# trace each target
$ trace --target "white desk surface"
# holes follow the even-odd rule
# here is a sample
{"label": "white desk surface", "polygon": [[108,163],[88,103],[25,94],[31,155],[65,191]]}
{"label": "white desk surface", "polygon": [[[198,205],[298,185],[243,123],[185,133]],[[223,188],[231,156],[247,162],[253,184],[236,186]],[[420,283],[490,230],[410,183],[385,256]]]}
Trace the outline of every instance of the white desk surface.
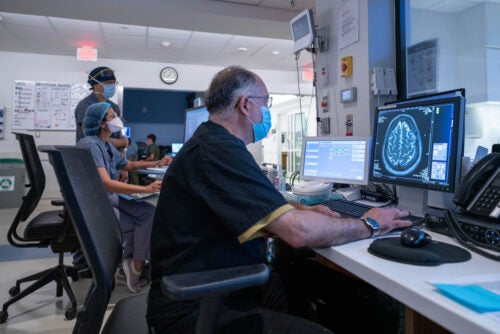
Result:
{"label": "white desk surface", "polygon": [[[414,310],[443,327],[454,333],[474,334],[487,333],[500,333],[500,321],[490,316],[477,313],[459,304],[439,293],[428,281],[446,283],[455,278],[467,276],[500,274],[500,262],[488,259],[471,251],[472,259],[468,261],[459,263],[445,263],[438,266],[423,266],[411,265],[387,260],[371,254],[367,250],[372,240],[367,239],[328,248],[315,248],[314,250],[319,254],[367,282]],[[437,233],[429,232],[435,240],[457,245],[454,239]],[[387,236],[398,236],[400,233],[392,233]]]}

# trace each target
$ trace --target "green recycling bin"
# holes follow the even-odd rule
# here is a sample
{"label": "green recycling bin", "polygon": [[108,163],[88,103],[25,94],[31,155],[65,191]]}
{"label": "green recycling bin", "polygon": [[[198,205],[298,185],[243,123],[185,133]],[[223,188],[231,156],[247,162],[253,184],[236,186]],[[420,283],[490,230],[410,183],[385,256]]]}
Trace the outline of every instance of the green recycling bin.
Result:
{"label": "green recycling bin", "polygon": [[23,160],[19,159],[0,159],[0,208],[18,208],[20,205],[25,192],[25,169]]}

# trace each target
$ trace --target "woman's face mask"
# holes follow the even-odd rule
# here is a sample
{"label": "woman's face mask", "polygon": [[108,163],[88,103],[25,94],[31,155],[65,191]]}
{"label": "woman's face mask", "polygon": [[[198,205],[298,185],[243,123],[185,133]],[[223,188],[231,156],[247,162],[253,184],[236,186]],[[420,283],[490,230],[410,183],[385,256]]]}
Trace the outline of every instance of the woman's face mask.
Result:
{"label": "woman's face mask", "polygon": [[123,129],[123,123],[120,117],[117,116],[110,121],[105,123],[108,125],[108,127],[112,133],[120,131]]}
{"label": "woman's face mask", "polygon": [[250,121],[253,125],[254,141],[253,140],[254,143],[259,141],[266,137],[271,127],[271,115],[270,110],[266,106],[262,106],[261,108],[262,118],[262,122],[260,123],[256,123],[253,121],[247,116]]}

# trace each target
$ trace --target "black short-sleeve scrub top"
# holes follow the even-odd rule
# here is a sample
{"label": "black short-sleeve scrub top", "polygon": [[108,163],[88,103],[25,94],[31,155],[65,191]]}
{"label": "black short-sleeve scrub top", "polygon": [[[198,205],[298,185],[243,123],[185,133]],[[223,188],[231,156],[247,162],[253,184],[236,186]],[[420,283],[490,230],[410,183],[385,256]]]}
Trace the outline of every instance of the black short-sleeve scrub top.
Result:
{"label": "black short-sleeve scrub top", "polygon": [[268,179],[246,147],[243,141],[229,133],[225,128],[208,120],[199,126],[192,137],[182,148],[169,167],[164,178],[157,206],[153,229],[151,247],[153,288],[162,275],[188,272],[257,263],[263,263],[265,254],[265,244],[263,227],[280,215],[293,208]]}

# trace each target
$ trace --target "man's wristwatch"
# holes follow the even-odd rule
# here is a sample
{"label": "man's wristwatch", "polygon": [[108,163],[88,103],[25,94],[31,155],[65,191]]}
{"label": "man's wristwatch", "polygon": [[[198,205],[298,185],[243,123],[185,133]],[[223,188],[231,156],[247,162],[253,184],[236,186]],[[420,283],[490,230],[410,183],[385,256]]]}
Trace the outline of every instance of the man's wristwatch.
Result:
{"label": "man's wristwatch", "polygon": [[371,230],[372,234],[371,233],[371,238],[374,238],[378,236],[380,231],[380,227],[378,223],[375,219],[368,217],[361,217],[360,220]]}

